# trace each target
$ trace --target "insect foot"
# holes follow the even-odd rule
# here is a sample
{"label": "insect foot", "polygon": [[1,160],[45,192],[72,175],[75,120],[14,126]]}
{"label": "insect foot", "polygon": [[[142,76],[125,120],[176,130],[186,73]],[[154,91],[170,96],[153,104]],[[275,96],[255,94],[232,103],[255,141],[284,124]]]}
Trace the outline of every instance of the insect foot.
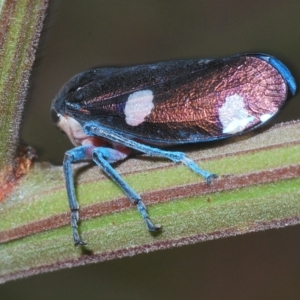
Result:
{"label": "insect foot", "polygon": [[210,175],[206,177],[206,182],[208,185],[211,184],[212,180],[218,178],[218,175],[216,174],[210,174]]}
{"label": "insect foot", "polygon": [[78,209],[73,209],[75,210],[71,210],[71,225],[73,234],[74,246],[85,245],[87,245],[88,244],[83,241],[81,239],[78,232],[78,227],[77,225],[79,217],[78,216]]}
{"label": "insect foot", "polygon": [[139,200],[136,202],[136,206],[138,210],[142,216],[146,224],[148,231],[157,231],[161,229],[161,226],[159,225],[154,225],[150,219],[147,213],[146,208],[146,207],[142,201],[143,200]]}
{"label": "insect foot", "polygon": [[209,172],[198,167],[198,166],[195,162],[188,158],[184,156],[182,160],[181,161],[189,168],[197,174],[203,176],[206,181],[207,184],[210,184],[212,180],[218,177],[218,175],[217,174],[213,174]]}

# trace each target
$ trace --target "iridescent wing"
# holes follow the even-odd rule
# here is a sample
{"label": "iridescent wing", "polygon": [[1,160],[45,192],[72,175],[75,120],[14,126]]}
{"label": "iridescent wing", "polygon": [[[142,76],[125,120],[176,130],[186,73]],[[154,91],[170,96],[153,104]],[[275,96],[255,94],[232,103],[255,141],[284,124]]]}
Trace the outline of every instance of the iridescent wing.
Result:
{"label": "iridescent wing", "polygon": [[128,137],[143,141],[150,144],[176,144],[200,142],[224,138],[250,130],[264,123],[278,112],[286,100],[289,88],[291,92],[295,93],[295,84],[292,76],[288,70],[281,62],[274,58],[263,54],[250,54],[234,56],[226,59],[173,61],[125,68],[104,69],[100,68],[89,70],[74,77],[65,87],[62,91],[65,105],[64,109],[66,114],[72,116],[82,124],[86,121],[91,120],[98,122],[103,127],[122,133]]}

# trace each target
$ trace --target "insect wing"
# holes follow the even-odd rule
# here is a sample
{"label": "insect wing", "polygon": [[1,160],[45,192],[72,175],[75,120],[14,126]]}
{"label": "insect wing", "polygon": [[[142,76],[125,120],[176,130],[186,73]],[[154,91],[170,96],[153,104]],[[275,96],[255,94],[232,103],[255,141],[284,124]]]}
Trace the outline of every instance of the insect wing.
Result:
{"label": "insect wing", "polygon": [[[121,132],[128,137],[138,139],[150,144],[174,144],[198,142],[224,138],[252,129],[262,124],[277,113],[286,100],[288,93],[288,87],[287,78],[293,82],[292,76],[283,72],[285,66],[274,58],[264,55],[239,55],[226,59],[208,60],[175,61],[117,69],[95,69],[96,76],[74,92],[71,97],[66,98],[66,113],[83,123],[89,120],[96,121],[104,127],[114,131]],[[283,69],[270,62],[270,58],[280,63]],[[86,78],[86,74],[82,72],[81,77]]]}

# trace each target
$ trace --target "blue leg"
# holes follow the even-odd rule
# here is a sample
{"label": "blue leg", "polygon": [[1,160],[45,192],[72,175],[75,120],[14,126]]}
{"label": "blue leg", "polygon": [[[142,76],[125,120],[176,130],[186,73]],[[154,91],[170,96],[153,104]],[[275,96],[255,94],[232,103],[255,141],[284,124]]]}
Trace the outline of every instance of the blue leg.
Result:
{"label": "blue leg", "polygon": [[108,162],[114,162],[118,160],[120,155],[119,151],[109,148],[100,147],[94,149],[92,153],[92,157],[95,163],[115,182],[123,191],[126,195],[136,206],[141,215],[144,220],[149,231],[156,231],[160,229],[160,227],[153,224],[149,217],[147,213],[146,208],[139,195],[133,190],[130,187],[122,178],[111,166]]}
{"label": "blue leg", "polygon": [[88,158],[86,153],[90,146],[81,146],[68,151],[65,154],[63,165],[64,172],[69,205],[71,212],[71,224],[73,233],[73,237],[75,246],[80,245],[85,245],[87,244],[83,241],[81,239],[78,232],[77,225],[79,218],[78,209],[79,211],[79,205],[76,199],[72,170],[71,164],[74,162],[86,159]]}
{"label": "blue leg", "polygon": [[186,157],[184,153],[180,152],[165,151],[160,149],[148,146],[134,141],[123,136],[116,132],[103,127],[95,122],[86,122],[84,126],[84,131],[89,135],[97,136],[102,137],[130,148],[134,149],[152,156],[164,157],[173,161],[176,163],[182,162],[189,168],[197,174],[203,176],[208,184],[212,181],[213,178],[217,178],[217,174],[212,174],[198,167],[196,163]]}

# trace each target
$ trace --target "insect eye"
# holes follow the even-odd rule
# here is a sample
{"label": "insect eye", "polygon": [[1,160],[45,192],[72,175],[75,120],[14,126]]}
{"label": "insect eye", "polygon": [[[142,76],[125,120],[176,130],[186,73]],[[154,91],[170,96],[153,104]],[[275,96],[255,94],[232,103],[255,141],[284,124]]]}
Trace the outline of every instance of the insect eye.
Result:
{"label": "insect eye", "polygon": [[62,114],[57,113],[57,112],[53,107],[50,112],[50,116],[52,123],[57,124],[59,122],[61,115]]}

